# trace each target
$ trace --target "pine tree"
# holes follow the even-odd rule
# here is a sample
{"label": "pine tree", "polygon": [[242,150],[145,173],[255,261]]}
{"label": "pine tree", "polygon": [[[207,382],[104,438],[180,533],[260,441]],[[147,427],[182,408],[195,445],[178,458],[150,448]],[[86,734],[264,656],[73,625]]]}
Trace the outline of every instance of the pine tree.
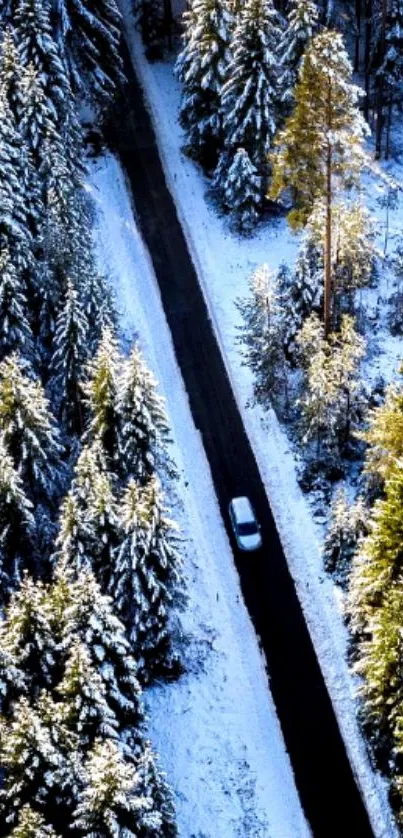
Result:
{"label": "pine tree", "polygon": [[124,762],[118,747],[112,740],[103,742],[97,742],[85,765],[85,771],[87,780],[75,813],[73,828],[80,835],[84,836],[90,834],[108,836],[126,835],[141,838],[169,838],[178,834],[171,824],[166,827],[162,814],[155,806],[151,791],[144,786],[141,768]]}
{"label": "pine tree", "polygon": [[239,148],[233,158],[231,153],[222,153],[214,177],[214,185],[218,190],[223,207],[232,214],[233,225],[236,230],[245,234],[251,233],[257,222],[262,205],[262,192],[261,188],[262,182],[257,170],[244,149]]}
{"label": "pine tree", "polygon": [[54,497],[60,480],[60,461],[61,449],[56,428],[41,383],[27,376],[28,368],[16,354],[11,354],[0,365],[0,429],[7,447],[22,478],[25,486],[32,496],[50,498]]}
{"label": "pine tree", "polygon": [[121,524],[124,534],[117,552],[115,567],[111,579],[110,590],[122,619],[128,628],[142,678],[146,682],[153,674],[162,672],[172,665],[172,655],[170,639],[169,620],[170,611],[180,592],[182,583],[179,557],[175,545],[173,524],[166,516],[161,490],[156,478],[151,478],[147,485],[141,489],[131,480],[123,497],[121,508]]}
{"label": "pine tree", "polygon": [[229,57],[228,46],[231,15],[226,5],[218,0],[192,0],[190,7],[183,15],[184,31],[184,46],[176,65],[176,72],[183,85],[183,90],[180,120],[186,134],[188,152],[208,168],[212,168],[216,163],[218,154],[223,142],[223,131],[220,99],[222,87],[226,77]]}
{"label": "pine tree", "polygon": [[86,437],[88,442],[99,442],[112,466],[117,460],[119,452],[119,445],[118,434],[119,420],[117,402],[118,376],[121,362],[116,339],[111,329],[106,328],[103,332],[96,356],[88,364],[87,379],[83,387],[90,416]]}
{"label": "pine tree", "polygon": [[266,194],[268,179],[268,155],[271,148],[276,128],[275,103],[277,92],[278,62],[276,53],[280,36],[279,19],[271,0],[247,0],[239,16],[239,22],[235,29],[232,46],[232,57],[227,69],[227,80],[222,88],[221,99],[224,116],[225,151],[234,154],[238,148],[244,149],[260,177],[261,201]]}
{"label": "pine tree", "polygon": [[3,437],[0,433],[0,580],[1,600],[4,601],[12,589],[17,585],[22,566],[30,559],[32,560],[33,547],[35,543],[35,523],[32,510],[32,505],[25,494],[21,477],[16,469],[4,442]]}
{"label": "pine tree", "polygon": [[162,42],[164,34],[164,4],[163,0],[134,0],[134,10],[144,45],[146,46],[146,54],[151,60],[157,57],[161,58],[163,53],[162,46]]}
{"label": "pine tree", "polygon": [[80,433],[83,429],[83,422],[80,383],[82,378],[84,365],[88,360],[88,349],[87,342],[89,327],[86,317],[81,306],[78,294],[71,281],[68,280],[63,306],[60,310],[56,323],[54,341],[54,347],[51,364],[53,373],[51,384],[57,394],[62,418],[66,423],[68,430],[73,433]]}
{"label": "pine tree", "polygon": [[237,302],[237,307],[243,318],[240,340],[245,364],[251,369],[254,375],[253,391],[256,402],[267,408],[276,396],[285,392],[287,374],[284,350],[282,313],[277,284],[267,265],[263,265],[255,270],[251,276],[249,283],[249,296]]}
{"label": "pine tree", "polygon": [[343,44],[341,35],[326,30],[314,37],[305,54],[298,83],[295,90],[295,107],[284,128],[277,138],[278,152],[273,158],[273,178],[270,194],[275,200],[285,188],[292,188],[296,208],[289,214],[290,223],[296,227],[303,225],[307,220],[317,200],[323,200],[325,207],[324,244],[324,315],[325,331],[329,332],[331,313],[332,273],[331,268],[332,240],[332,213],[336,188],[340,190],[358,180],[364,161],[363,141],[368,129],[358,110],[359,89],[351,83],[352,68]]}
{"label": "pine tree", "polygon": [[129,358],[123,363],[118,382],[118,411],[120,423],[120,452],[118,466],[123,481],[133,476],[137,481],[144,483],[167,462],[167,445],[169,438],[169,427],[163,399],[158,394],[156,380],[146,364],[139,347],[134,345]]}
{"label": "pine tree", "polygon": [[291,104],[293,99],[293,92],[297,81],[302,58],[310,41],[318,28],[318,8],[314,0],[290,0],[287,15],[287,24],[281,35],[278,48],[281,69],[278,87],[280,91],[281,99],[287,110]]}
{"label": "pine tree", "polygon": [[11,838],[60,838],[51,826],[47,825],[43,817],[28,804],[20,810],[18,822],[14,828],[9,834]]}
{"label": "pine tree", "polygon": [[28,313],[28,301],[26,283],[12,261],[8,251],[4,250],[0,255],[0,350],[1,354],[0,361],[8,353],[18,350],[22,350],[26,358],[33,358],[33,338]]}

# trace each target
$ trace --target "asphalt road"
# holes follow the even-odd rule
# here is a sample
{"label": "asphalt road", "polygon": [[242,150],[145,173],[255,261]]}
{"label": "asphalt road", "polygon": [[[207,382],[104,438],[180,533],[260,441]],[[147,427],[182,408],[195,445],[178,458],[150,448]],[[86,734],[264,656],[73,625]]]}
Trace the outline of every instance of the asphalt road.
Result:
{"label": "asphalt road", "polygon": [[[267,658],[271,690],[303,807],[315,838],[367,838],[373,834],[366,811],[351,768],[290,574],[261,478],[236,404],[171,194],[167,188],[151,124],[127,51],[124,47],[128,85],[108,130],[109,141],[118,152],[129,179],[140,228],[151,255],[176,353],[189,398],[194,421],[202,436],[224,522],[229,532],[228,503],[232,497],[244,494],[250,496],[262,526],[263,548],[252,556],[238,553],[229,531],[246,604]],[[188,462],[188,476],[192,480],[192,464]]]}

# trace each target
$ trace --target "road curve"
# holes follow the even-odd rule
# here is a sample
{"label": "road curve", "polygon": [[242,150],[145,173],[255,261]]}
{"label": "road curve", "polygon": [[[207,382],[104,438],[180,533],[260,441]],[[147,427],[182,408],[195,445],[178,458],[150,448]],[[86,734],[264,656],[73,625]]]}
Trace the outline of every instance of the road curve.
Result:
{"label": "road curve", "polygon": [[[263,549],[250,557],[238,553],[229,531],[245,601],[267,658],[271,690],[303,807],[315,838],[369,838],[373,835],[366,810],[352,771],[279,538],[261,478],[240,416],[172,197],[167,187],[152,126],[125,44],[123,50],[128,84],[107,129],[108,140],[119,155],[130,182],[139,225],[152,259],[177,358],[188,394],[194,421],[202,436],[224,522],[228,530],[228,504],[231,497],[246,494],[250,496],[262,526]],[[193,466],[189,463],[189,480]]]}

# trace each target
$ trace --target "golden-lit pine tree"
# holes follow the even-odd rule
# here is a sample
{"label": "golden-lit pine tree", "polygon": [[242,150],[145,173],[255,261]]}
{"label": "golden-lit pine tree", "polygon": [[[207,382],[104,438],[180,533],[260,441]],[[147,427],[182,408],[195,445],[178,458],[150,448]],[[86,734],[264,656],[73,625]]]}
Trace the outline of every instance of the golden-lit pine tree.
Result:
{"label": "golden-lit pine tree", "polygon": [[325,202],[324,271],[324,315],[325,333],[329,332],[331,311],[331,298],[332,210],[336,193],[358,182],[365,158],[362,141],[369,130],[358,109],[358,102],[361,90],[351,82],[352,69],[341,34],[326,29],[312,40],[303,59],[298,83],[295,89],[295,108],[275,141],[279,151],[273,155],[273,176],[270,194],[271,199],[277,199],[284,189],[291,189],[295,206],[289,216],[289,223],[295,228],[304,226],[317,200]]}

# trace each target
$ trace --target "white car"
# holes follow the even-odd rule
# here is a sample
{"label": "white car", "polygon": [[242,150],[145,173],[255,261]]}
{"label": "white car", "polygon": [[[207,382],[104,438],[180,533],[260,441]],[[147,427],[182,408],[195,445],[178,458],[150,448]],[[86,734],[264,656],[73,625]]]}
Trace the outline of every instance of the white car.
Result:
{"label": "white car", "polygon": [[231,523],[238,546],[242,551],[251,551],[259,549],[262,545],[262,541],[260,531],[260,527],[256,519],[251,503],[247,497],[238,497],[231,500],[229,507],[229,514]]}

